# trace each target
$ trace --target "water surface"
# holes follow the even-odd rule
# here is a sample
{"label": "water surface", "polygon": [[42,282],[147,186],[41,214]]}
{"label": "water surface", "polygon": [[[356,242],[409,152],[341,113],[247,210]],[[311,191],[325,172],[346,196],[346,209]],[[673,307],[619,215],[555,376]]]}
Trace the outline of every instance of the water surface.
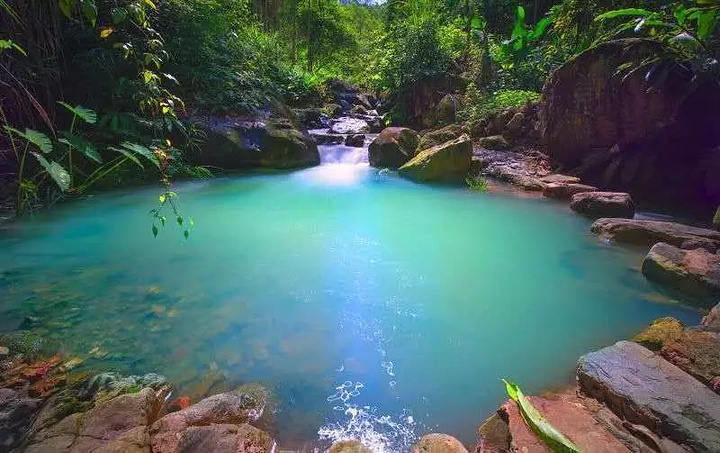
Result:
{"label": "water surface", "polygon": [[500,378],[515,379],[530,394],[570,383],[578,355],[628,337],[659,316],[673,316],[694,324],[700,315],[669,300],[639,274],[640,252],[602,244],[588,234],[590,221],[571,213],[565,204],[498,193],[478,194],[461,187],[420,186],[368,167],[362,150],[323,146],[324,166],[291,173],[217,178],[209,181],[178,184],[183,211],[197,222],[188,242],[171,226],[153,239],[148,212],[157,196],[154,190],[143,190],[102,195],[41,214],[0,234],[0,330],[15,330],[27,315],[40,318],[39,332],[69,356],[80,356],[86,367],[134,373],[160,372],[176,384],[176,394],[200,394],[214,387],[258,380],[271,388],[277,401],[273,429],[282,447],[313,448],[344,437],[360,437],[379,451],[404,451],[423,433],[439,431],[455,435],[471,447],[477,426],[505,399]]}

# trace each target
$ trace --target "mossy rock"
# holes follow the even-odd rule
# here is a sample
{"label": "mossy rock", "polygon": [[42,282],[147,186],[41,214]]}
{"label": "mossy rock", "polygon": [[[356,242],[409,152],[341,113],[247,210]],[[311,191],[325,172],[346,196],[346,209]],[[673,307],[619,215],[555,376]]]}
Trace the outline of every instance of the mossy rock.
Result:
{"label": "mossy rock", "polygon": [[472,143],[466,134],[458,138],[434,147],[421,151],[411,160],[399,169],[400,176],[419,182],[454,182],[463,181],[469,173],[472,159]]}
{"label": "mossy rock", "polygon": [[425,150],[457,138],[463,134],[462,128],[456,124],[452,124],[442,128],[425,133],[422,137],[418,146],[418,150]]}
{"label": "mossy rock", "polygon": [[384,129],[374,141],[369,145],[369,161],[372,166],[378,168],[398,168],[410,160],[416,153],[419,141],[417,132],[409,128],[395,127],[390,127]]}
{"label": "mossy rock", "polygon": [[478,143],[484,148],[491,150],[506,150],[511,146],[505,137],[501,135],[496,135],[494,136],[484,137],[478,140]]}
{"label": "mossy rock", "polygon": [[437,125],[447,125],[455,122],[457,118],[457,113],[460,107],[459,102],[456,96],[449,94],[442,98],[435,108],[434,115],[434,120]]}
{"label": "mossy rock", "polygon": [[670,317],[666,317],[655,320],[647,327],[633,338],[633,341],[646,347],[654,351],[659,351],[667,343],[677,340],[682,335],[684,327],[681,322],[674,318]]}

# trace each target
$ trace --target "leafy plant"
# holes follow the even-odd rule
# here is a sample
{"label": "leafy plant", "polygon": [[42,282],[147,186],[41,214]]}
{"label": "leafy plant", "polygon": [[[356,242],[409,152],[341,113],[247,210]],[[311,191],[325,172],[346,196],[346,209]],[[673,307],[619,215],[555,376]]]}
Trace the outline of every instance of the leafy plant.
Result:
{"label": "leafy plant", "polygon": [[466,184],[472,191],[479,192],[487,192],[489,188],[488,183],[486,179],[479,176],[475,177],[470,177],[465,180]]}
{"label": "leafy plant", "polygon": [[517,384],[503,380],[508,394],[511,399],[517,403],[519,411],[526,423],[537,436],[555,452],[568,453],[578,453],[582,450],[548,422],[545,418],[532,404],[523,393]]}

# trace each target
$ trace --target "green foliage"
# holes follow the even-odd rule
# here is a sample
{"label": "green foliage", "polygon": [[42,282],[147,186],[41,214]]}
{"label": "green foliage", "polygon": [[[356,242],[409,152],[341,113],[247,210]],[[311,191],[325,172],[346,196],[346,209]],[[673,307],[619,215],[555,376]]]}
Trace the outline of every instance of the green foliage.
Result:
{"label": "green foliage", "polygon": [[555,452],[562,453],[578,453],[582,450],[569,439],[549,423],[545,417],[536,409],[518,386],[503,379],[509,397],[517,403],[520,412],[527,425],[536,433],[541,440]]}
{"label": "green foliage", "polygon": [[468,103],[464,103],[464,107],[461,113],[461,117],[466,120],[477,120],[486,118],[495,112],[511,107],[520,107],[530,103],[534,103],[540,100],[541,94],[536,92],[520,90],[502,90],[491,94],[481,99],[480,103],[473,103],[468,99]]}
{"label": "green foliage", "polygon": [[477,192],[487,192],[489,188],[488,181],[484,178],[478,176],[476,177],[470,177],[465,180],[466,184],[470,190]]}

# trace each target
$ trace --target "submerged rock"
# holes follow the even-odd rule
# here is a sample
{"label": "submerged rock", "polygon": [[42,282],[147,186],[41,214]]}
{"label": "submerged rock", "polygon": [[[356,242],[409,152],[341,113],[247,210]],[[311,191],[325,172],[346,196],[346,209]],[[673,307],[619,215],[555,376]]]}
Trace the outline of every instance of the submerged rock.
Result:
{"label": "submerged rock", "polygon": [[458,138],[464,133],[460,125],[452,124],[439,129],[430,131],[423,135],[418,146],[418,150],[424,150]]}
{"label": "submerged rock", "polygon": [[598,190],[597,188],[592,186],[574,183],[547,183],[543,189],[543,196],[560,200],[569,200],[574,194],[589,192],[594,192]]}
{"label": "submerged rock", "polygon": [[701,247],[712,252],[720,250],[720,232],[690,226],[673,222],[611,218],[603,218],[596,221],[591,227],[591,232],[606,240],[610,240],[615,242],[649,246],[662,242],[681,248],[694,248]]}
{"label": "submerged rock", "polygon": [[25,397],[15,390],[3,387],[0,391],[0,451],[10,451],[19,445],[22,440],[23,435],[27,432],[33,420],[35,414],[39,409],[43,401],[39,399]]}
{"label": "submerged rock", "polygon": [[607,217],[632,218],[635,212],[635,205],[630,195],[626,193],[612,192],[582,192],[572,196],[570,206],[573,210],[586,216],[594,218]]}
{"label": "submerged rock", "polygon": [[584,393],[604,403],[620,417],[631,423],[641,424],[655,433],[663,435],[697,452],[709,452],[720,451],[720,397],[694,378],[652,351],[635,343],[622,341],[614,345],[586,355],[580,358],[577,372],[578,384]]}
{"label": "submerged rock", "polygon": [[394,127],[390,127],[383,130],[380,134],[369,146],[369,159],[371,166],[379,168],[398,168],[415,156],[419,140],[417,133],[413,130],[408,128]]}
{"label": "submerged rock", "polygon": [[496,135],[480,138],[478,141],[479,145],[486,149],[493,150],[507,150],[510,146],[509,142],[501,135]]}
{"label": "submerged rock", "polygon": [[470,139],[466,134],[459,138],[420,152],[411,160],[399,169],[399,175],[412,180],[425,182],[436,181],[463,181],[469,173],[472,156],[472,145]]}
{"label": "submerged rock", "polygon": [[412,453],[468,453],[468,450],[455,438],[448,435],[435,433],[422,436],[412,449]]}
{"label": "submerged rock", "polygon": [[720,256],[703,249],[684,250],[665,243],[657,243],[650,251],[643,262],[642,273],[649,279],[673,287],[691,295],[705,297],[720,296]]}

